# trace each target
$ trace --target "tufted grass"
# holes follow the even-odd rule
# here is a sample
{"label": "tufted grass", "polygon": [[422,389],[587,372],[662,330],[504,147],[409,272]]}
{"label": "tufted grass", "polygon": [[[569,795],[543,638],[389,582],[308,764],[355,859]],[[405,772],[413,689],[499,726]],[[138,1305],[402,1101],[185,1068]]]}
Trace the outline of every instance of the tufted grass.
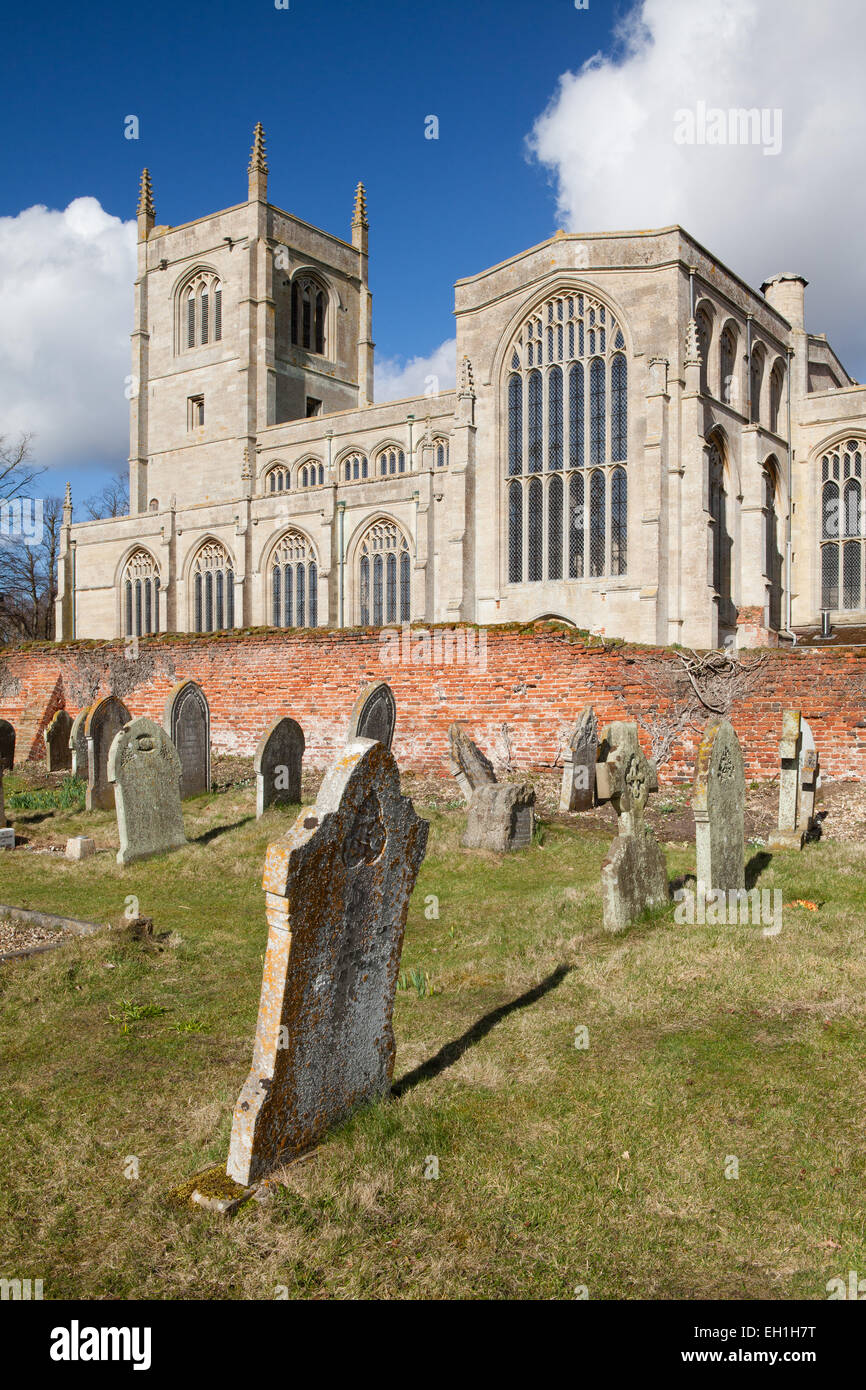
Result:
{"label": "tufted grass", "polygon": [[[101,935],[75,940],[55,952],[0,966],[0,1275],[43,1278],[46,1298],[270,1299],[283,1290],[292,1298],[572,1298],[581,1284],[593,1299],[825,1298],[827,1280],[865,1266],[863,1107],[866,1090],[866,849],[823,841],[770,859],[757,884],[821,903],[817,911],[786,906],[781,935],[770,939],[748,929],[676,925],[671,906],[615,938],[601,930],[598,870],[609,840],[603,832],[552,822],[529,851],[504,859],[459,849],[463,812],[416,806],[432,822],[428,852],[411,905],[395,1011],[395,1098],[357,1113],[306,1160],[289,1167],[269,1204],[250,1203],[232,1221],[170,1205],[168,1193],[196,1172],[226,1160],[232,1107],[250,1064],[266,935],[260,877],[265,845],[290,825],[293,812],[274,809],[257,824],[252,787],[236,788],[184,803],[189,846],[175,855],[120,869],[113,815],[58,808],[15,812],[16,828],[30,845],[0,857],[0,901],[111,923]],[[102,852],[77,864],[46,850],[72,834],[90,834]],[[135,940],[122,920],[129,898],[154,921],[155,937]],[[694,871],[694,847],[666,846],[670,877]],[[580,1026],[588,1030],[588,1048],[574,1046]]]}

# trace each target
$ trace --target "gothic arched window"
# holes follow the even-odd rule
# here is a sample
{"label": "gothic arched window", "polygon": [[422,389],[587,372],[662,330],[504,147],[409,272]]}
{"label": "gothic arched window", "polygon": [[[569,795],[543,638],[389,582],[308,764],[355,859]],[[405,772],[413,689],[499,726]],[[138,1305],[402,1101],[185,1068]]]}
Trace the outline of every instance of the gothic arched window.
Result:
{"label": "gothic arched window", "polygon": [[138,549],[129,558],[124,568],[122,582],[124,636],[144,636],[159,632],[159,602],[160,580],[158,568],[151,555],[145,549]]}
{"label": "gothic arched window", "polygon": [[768,600],[767,625],[771,630],[779,630],[781,626],[782,579],[782,556],[780,551],[777,500],[777,473],[772,464],[768,462],[763,471],[764,545],[763,567],[768,586]]}
{"label": "gothic arched window", "polygon": [[737,406],[737,388],[736,365],[737,336],[734,326],[728,322],[722,333],[720,343],[720,384],[719,397],[725,404]]}
{"label": "gothic arched window", "polygon": [[770,375],[769,412],[769,429],[775,433],[779,434],[779,419],[784,383],[784,371],[781,362],[777,361],[774,365]]}
{"label": "gothic arched window", "polygon": [[379,454],[378,463],[379,476],[392,475],[405,472],[405,452],[401,449],[391,447],[385,449]]}
{"label": "gothic arched window", "polygon": [[264,481],[265,492],[276,493],[290,490],[290,471],[284,464],[277,464],[267,471]]}
{"label": "gothic arched window", "polygon": [[291,288],[291,344],[323,356],[326,349],[326,319],[328,303],[327,293],[319,283],[310,277],[302,275],[293,280]]}
{"label": "gothic arched window", "polygon": [[701,361],[700,378],[700,389],[703,394],[709,394],[709,381],[708,368],[712,336],[712,322],[709,312],[703,307],[699,307],[695,316]]}
{"label": "gothic arched window", "polygon": [[731,597],[731,553],[732,543],[729,531],[728,500],[724,459],[717,441],[712,440],[709,449],[709,508],[712,525],[712,584],[719,598],[719,620],[727,624],[730,615]]}
{"label": "gothic arched window", "polygon": [[822,609],[863,610],[866,605],[866,578],[863,573],[866,562],[866,517],[862,500],[864,459],[866,455],[866,441],[859,439],[847,439],[822,456],[821,505],[821,545]]}
{"label": "gothic arched window", "polygon": [[442,438],[438,438],[433,441],[436,468],[442,468],[447,466],[449,461],[449,448],[448,441]]}
{"label": "gothic arched window", "polygon": [[192,569],[193,587],[193,630],[199,632],[210,632],[234,627],[234,574],[232,561],[224,547],[215,541],[208,541],[201,548],[196,556]]}
{"label": "gothic arched window", "polygon": [[272,553],[269,565],[269,585],[272,625],[278,627],[316,627],[318,623],[318,567],[314,548],[300,532],[291,530],[282,537]]}
{"label": "gothic arched window", "polygon": [[411,564],[407,539],[395,523],[384,518],[373,523],[361,541],[358,554],[358,586],[361,626],[381,626],[387,623],[409,623],[411,610]]}
{"label": "gothic arched window", "polygon": [[220,279],[210,272],[199,271],[186,281],[181,292],[180,305],[181,310],[179,339],[184,350],[220,341],[222,336],[222,289]]}
{"label": "gothic arched window", "polygon": [[355,452],[346,457],[343,464],[344,481],[351,481],[368,478],[368,460],[364,453]]}
{"label": "gothic arched window", "polygon": [[764,350],[759,343],[753,348],[751,357],[749,381],[750,387],[750,423],[760,423],[761,396],[764,368]]}
{"label": "gothic arched window", "polygon": [[[596,298],[580,293],[561,293],[548,300],[525,321],[506,356],[508,366],[504,384],[504,405],[507,415],[507,480],[521,478],[521,483],[508,482],[506,569],[509,583],[626,574],[627,558],[628,367],[624,334],[609,308]],[[583,470],[589,465],[595,471],[587,484]]]}

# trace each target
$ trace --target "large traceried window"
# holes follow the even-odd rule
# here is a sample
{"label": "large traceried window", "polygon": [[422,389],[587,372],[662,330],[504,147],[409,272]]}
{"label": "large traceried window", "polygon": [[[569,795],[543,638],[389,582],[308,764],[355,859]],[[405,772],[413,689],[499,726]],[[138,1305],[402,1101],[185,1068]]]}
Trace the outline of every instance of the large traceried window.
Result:
{"label": "large traceried window", "polygon": [[821,461],[821,564],[822,590],[821,605],[824,609],[863,610],[866,606],[866,591],[864,569],[866,562],[866,516],[863,505],[863,466],[866,455],[866,440],[849,438],[825,453]]}
{"label": "large traceried window", "polygon": [[219,341],[222,336],[222,287],[218,276],[208,272],[198,272],[193,278],[186,282],[181,293],[181,317],[179,339],[182,349],[187,350]]}
{"label": "large traceried window", "polygon": [[144,636],[159,632],[159,601],[160,581],[159,572],[153,557],[145,550],[139,549],[132,554],[124,567],[122,583],[123,627],[125,636]]}
{"label": "large traceried window", "polygon": [[234,574],[232,560],[223,546],[214,541],[208,541],[200,548],[193,565],[192,575],[193,593],[193,630],[199,632],[210,632],[234,627]]}
{"label": "large traceried window", "polygon": [[318,627],[318,565],[315,551],[310,542],[299,531],[291,530],[282,537],[272,553],[269,565],[269,589],[271,605],[271,624],[277,627]]}
{"label": "large traceried window", "polygon": [[368,529],[359,548],[358,573],[358,586],[361,626],[409,622],[411,605],[411,563],[407,540],[395,522],[380,518]]}
{"label": "large traceried window", "polygon": [[326,322],[328,303],[327,293],[318,282],[310,277],[302,275],[293,280],[291,288],[291,343],[323,356],[326,351]]}
{"label": "large traceried window", "polygon": [[628,368],[624,335],[609,308],[596,298],[575,292],[552,297],[525,321],[509,353],[504,403],[507,414],[507,571],[509,584],[627,574]]}

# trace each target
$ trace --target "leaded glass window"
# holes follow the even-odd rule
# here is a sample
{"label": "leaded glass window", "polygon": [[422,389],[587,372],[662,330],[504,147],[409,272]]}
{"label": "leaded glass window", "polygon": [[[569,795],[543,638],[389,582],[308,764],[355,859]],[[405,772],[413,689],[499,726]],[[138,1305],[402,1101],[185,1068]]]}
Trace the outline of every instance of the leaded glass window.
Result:
{"label": "leaded glass window", "polygon": [[563,486],[561,477],[556,476],[550,480],[548,491],[548,549],[547,570],[549,580],[560,580],[563,576]]}
{"label": "leaded glass window", "polygon": [[866,611],[866,512],[863,505],[863,472],[866,444],[863,439],[849,439],[840,443],[821,457],[821,550],[822,608]]}
{"label": "leaded glass window", "polygon": [[533,477],[528,486],[528,578],[530,582],[540,581],[543,576],[543,492],[541,480]]}
{"label": "leaded glass window", "polygon": [[328,298],[323,288],[312,278],[303,275],[293,280],[291,288],[291,344],[323,356],[326,350],[326,326]]}
{"label": "leaded glass window", "polygon": [[160,582],[159,571],[153,558],[145,549],[137,549],[130,557],[124,567],[121,585],[123,596],[124,626],[126,636],[147,636],[159,631],[159,594]]}
{"label": "leaded glass window", "polygon": [[381,626],[385,623],[409,622],[411,615],[411,559],[407,540],[395,523],[384,518],[375,522],[365,534],[359,548],[358,573],[358,585],[360,620],[362,626]]}
{"label": "leaded glass window", "polygon": [[317,566],[315,550],[306,537],[299,531],[292,529],[282,536],[270,556],[272,608],[271,617],[272,625],[278,627],[313,627],[318,625],[317,592]]}

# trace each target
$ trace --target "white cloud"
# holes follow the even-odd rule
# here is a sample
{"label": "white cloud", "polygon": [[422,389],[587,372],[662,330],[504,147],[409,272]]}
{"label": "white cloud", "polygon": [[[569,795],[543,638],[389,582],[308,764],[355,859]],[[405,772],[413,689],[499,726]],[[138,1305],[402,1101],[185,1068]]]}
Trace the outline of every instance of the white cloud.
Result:
{"label": "white cloud", "polygon": [[[855,377],[866,378],[866,322],[859,306],[866,293],[866,262],[861,251],[866,199],[862,153],[866,139],[866,112],[862,84],[862,56],[866,40],[866,9],[861,0],[821,0],[821,4],[765,0],[638,0],[620,24],[612,57],[595,56],[577,72],[565,72],[547,110],[537,119],[528,144],[554,177],[559,220],[567,230],[587,232],[680,224],[755,287],[775,272],[793,270],[807,277],[807,328],[827,334]],[[700,101],[710,108],[782,109],[781,152],[765,156],[760,145],[676,144],[673,137],[676,110],[696,110]]]}
{"label": "white cloud", "polygon": [[129,449],[128,401],[125,392],[130,366],[130,335],[133,311],[132,290],[136,264],[136,227],[106,213],[96,198],[82,196],[61,212],[37,205],[0,221],[0,434],[12,435],[24,430],[33,434],[34,462],[54,468],[73,462],[123,469]]}
{"label": "white cloud", "polygon": [[376,360],[374,392],[376,402],[383,402],[453,389],[456,379],[456,337],[446,340],[428,356],[417,356],[406,360],[398,356]]}

